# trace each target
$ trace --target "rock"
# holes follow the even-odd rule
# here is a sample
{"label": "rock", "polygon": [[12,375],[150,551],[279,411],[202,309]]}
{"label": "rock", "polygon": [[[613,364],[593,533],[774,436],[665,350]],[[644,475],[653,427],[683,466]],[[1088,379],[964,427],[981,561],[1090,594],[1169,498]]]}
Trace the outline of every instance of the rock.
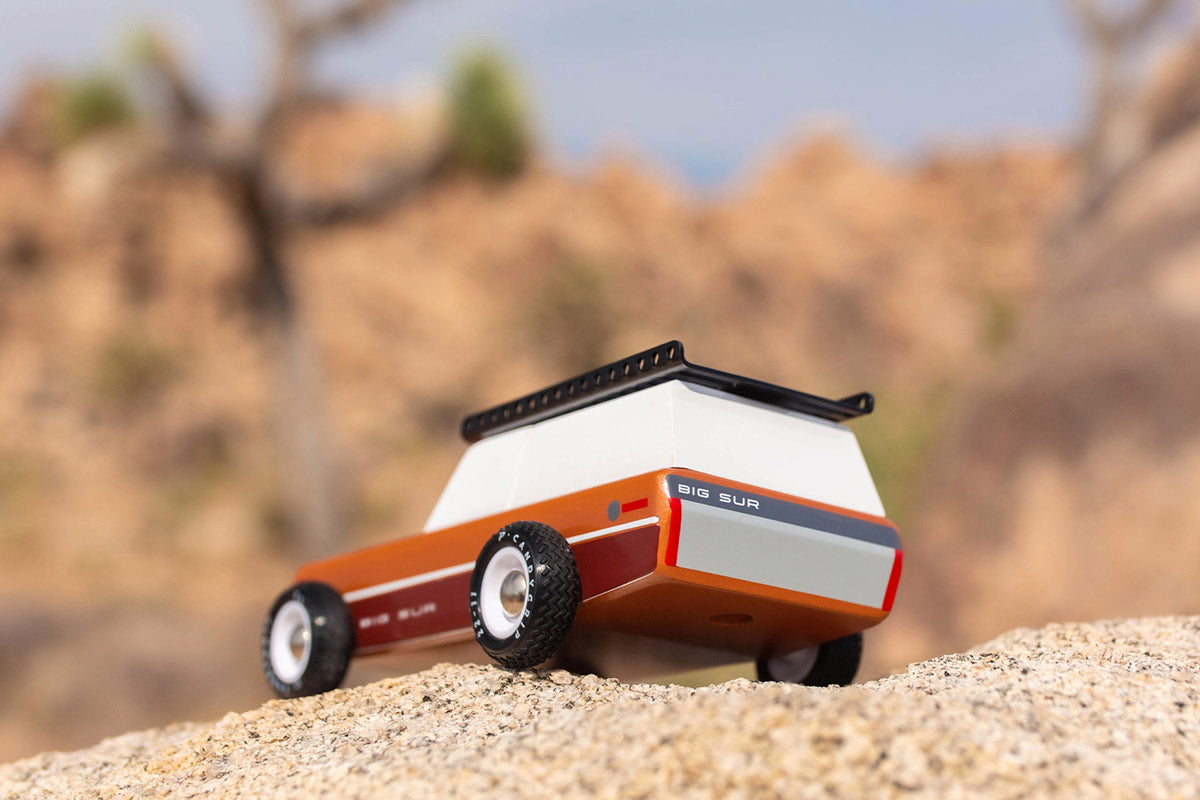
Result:
{"label": "rock", "polygon": [[902,674],[845,689],[817,689],[740,680],[701,689],[630,684],[562,672],[510,673],[493,667],[442,665],[418,674],[295,701],[273,701],[247,713],[231,713],[215,724],[189,724],[110,739],[84,752],[45,754],[0,767],[0,797],[292,797],[328,794],[340,797],[651,797],[940,796],[1200,797],[1200,617],[1166,617],[1016,630],[974,650],[913,665]]}

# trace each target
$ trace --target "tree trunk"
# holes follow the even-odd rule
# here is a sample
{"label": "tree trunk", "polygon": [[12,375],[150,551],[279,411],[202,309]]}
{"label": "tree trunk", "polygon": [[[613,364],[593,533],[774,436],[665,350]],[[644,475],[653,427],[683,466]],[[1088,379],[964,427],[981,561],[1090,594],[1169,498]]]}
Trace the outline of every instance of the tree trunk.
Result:
{"label": "tree trunk", "polygon": [[254,163],[234,177],[234,197],[251,245],[252,267],[251,304],[264,329],[264,342],[273,364],[280,447],[296,529],[294,543],[303,559],[331,554],[343,544],[345,526],[344,495],[336,475],[320,389],[319,372],[312,342],[297,305],[283,251],[284,225],[277,217],[266,190],[267,181],[261,163]]}

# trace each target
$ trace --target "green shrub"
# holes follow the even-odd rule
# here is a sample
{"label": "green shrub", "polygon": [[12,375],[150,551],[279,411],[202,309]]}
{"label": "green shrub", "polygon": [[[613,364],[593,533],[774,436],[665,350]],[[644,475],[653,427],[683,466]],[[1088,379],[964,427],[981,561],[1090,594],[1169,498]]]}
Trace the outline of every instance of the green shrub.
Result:
{"label": "green shrub", "polygon": [[94,390],[101,401],[119,410],[132,410],[140,408],[153,401],[178,377],[181,370],[178,359],[169,351],[152,343],[121,334],[110,341],[100,349],[95,365]]}
{"label": "green shrub", "polygon": [[0,450],[0,549],[8,552],[36,545],[42,538],[41,512],[50,486],[50,469],[46,464],[21,452]]}
{"label": "green shrub", "polygon": [[1020,319],[1019,311],[1014,302],[994,294],[988,294],[983,298],[984,314],[983,344],[988,352],[995,355],[1003,351],[1015,338]]}
{"label": "green shrub", "polygon": [[99,132],[129,124],[135,117],[134,106],[128,91],[122,82],[112,76],[102,72],[94,72],[67,82],[60,88],[56,99],[55,118],[56,136],[60,144],[71,144]]}
{"label": "green shrub", "polygon": [[911,519],[912,503],[918,480],[946,423],[947,412],[952,396],[948,387],[936,387],[920,398],[907,398],[901,395],[881,393],[877,397],[877,404],[883,410],[854,422],[854,428],[888,516],[903,529]]}
{"label": "green shrub", "polygon": [[517,174],[526,166],[530,151],[530,129],[527,110],[519,84],[512,70],[501,56],[487,49],[476,49],[460,58],[451,81],[450,98],[451,143],[456,159],[470,169],[491,178],[507,178]]}
{"label": "green shrub", "polygon": [[260,497],[258,505],[258,522],[262,537],[262,542],[271,550],[277,552],[287,552],[295,547],[300,535],[297,522],[297,510],[285,498],[281,492],[271,490]]}
{"label": "green shrub", "polygon": [[568,372],[585,370],[603,363],[608,343],[614,332],[614,313],[607,267],[603,261],[587,254],[566,253],[557,262],[550,265],[534,301],[527,310],[528,329],[532,344]]}

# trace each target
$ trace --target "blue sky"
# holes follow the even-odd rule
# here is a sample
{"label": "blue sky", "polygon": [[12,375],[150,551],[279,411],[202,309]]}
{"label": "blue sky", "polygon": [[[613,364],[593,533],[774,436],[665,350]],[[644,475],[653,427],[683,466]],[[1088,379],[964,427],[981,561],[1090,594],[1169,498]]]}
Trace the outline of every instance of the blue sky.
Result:
{"label": "blue sky", "polygon": [[[336,47],[322,58],[321,73],[330,83],[369,87],[379,92],[442,78],[460,49],[484,39],[508,51],[527,83],[547,149],[563,161],[582,164],[610,150],[640,153],[699,185],[713,185],[737,175],[765,151],[810,125],[839,121],[884,156],[907,157],[939,144],[985,144],[1012,137],[1064,138],[1078,116],[1082,58],[1060,4],[1051,0],[859,2],[807,2],[803,0],[424,0],[401,9],[379,28]],[[122,34],[142,23],[155,22],[174,34],[209,90],[231,104],[251,102],[264,72],[265,25],[253,0],[115,0],[0,0],[0,107],[7,104],[17,78],[34,65],[75,68],[115,62]]]}

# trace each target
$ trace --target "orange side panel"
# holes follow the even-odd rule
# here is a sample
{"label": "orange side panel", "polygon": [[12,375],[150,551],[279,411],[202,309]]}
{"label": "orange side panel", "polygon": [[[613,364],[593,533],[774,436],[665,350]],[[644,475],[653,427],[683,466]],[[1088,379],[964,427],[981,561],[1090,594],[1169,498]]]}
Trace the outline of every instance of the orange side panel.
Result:
{"label": "orange side panel", "polygon": [[506,524],[518,520],[531,520],[548,524],[567,538],[657,515],[662,504],[662,473],[650,473],[467,523],[443,530],[398,539],[372,547],[306,564],[297,571],[295,579],[322,581],[345,593],[463,565],[472,565],[486,541]]}

